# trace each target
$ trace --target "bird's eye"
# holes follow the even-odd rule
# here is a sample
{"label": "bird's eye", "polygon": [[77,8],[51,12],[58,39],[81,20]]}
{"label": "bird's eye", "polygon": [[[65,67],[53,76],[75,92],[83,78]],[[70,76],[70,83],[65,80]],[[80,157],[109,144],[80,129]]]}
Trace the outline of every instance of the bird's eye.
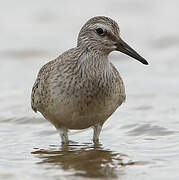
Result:
{"label": "bird's eye", "polygon": [[96,31],[98,35],[103,36],[106,34],[106,30],[105,32],[102,28],[97,28]]}

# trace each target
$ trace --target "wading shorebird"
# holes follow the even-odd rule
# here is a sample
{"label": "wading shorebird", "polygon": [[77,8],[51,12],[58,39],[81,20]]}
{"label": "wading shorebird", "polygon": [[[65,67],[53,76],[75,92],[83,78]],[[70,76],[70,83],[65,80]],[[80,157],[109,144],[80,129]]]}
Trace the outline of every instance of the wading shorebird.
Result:
{"label": "wading shorebird", "polygon": [[119,26],[115,21],[107,17],[101,16],[96,16],[87,21],[80,31],[78,36],[77,47],[71,49],[65,52],[55,59],[49,62],[42,67],[39,72],[33,87],[31,97],[31,104],[32,108],[35,112],[39,111],[42,115],[56,127],[61,137],[62,143],[68,143],[68,129],[82,129],[90,127],[94,127],[93,141],[98,142],[101,130],[104,123],[119,106],[124,102],[126,97],[124,83],[119,73],[113,64],[109,61],[108,57],[109,53],[116,50],[128,55],[134,58],[142,63],[147,65],[149,63],[126,43],[121,39]]}

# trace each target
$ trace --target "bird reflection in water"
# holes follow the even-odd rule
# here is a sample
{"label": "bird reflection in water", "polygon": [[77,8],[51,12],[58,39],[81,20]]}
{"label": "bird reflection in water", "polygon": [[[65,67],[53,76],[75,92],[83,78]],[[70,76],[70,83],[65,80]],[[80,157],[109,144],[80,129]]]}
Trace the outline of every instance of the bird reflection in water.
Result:
{"label": "bird reflection in water", "polygon": [[114,152],[110,150],[105,149],[99,144],[79,144],[81,145],[76,144],[72,144],[70,145],[63,145],[60,149],[57,147],[53,146],[46,150],[44,149],[40,149],[33,152],[32,153],[32,154],[36,154],[40,160],[37,164],[46,164],[52,166],[49,168],[59,168],[64,170],[65,171],[72,171],[74,172],[74,176],[80,176],[93,178],[104,177],[112,178],[116,178],[120,175],[124,175],[124,167],[126,166],[135,164],[135,162],[129,161],[124,163],[128,157],[127,155]]}

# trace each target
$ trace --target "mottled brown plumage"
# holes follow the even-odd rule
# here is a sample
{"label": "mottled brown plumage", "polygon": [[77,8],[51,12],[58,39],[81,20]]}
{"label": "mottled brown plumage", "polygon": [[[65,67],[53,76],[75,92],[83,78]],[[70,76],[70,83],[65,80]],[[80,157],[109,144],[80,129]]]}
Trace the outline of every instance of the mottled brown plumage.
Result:
{"label": "mottled brown plumage", "polygon": [[120,37],[119,28],[116,22],[109,18],[103,16],[99,16],[91,19],[83,26],[79,34],[78,39],[77,47],[76,47],[65,52],[54,60],[51,61],[42,67],[38,74],[37,78],[32,90],[31,102],[32,108],[35,112],[40,111],[45,118],[51,122],[59,131],[63,142],[68,142],[67,129],[82,129],[90,127],[94,127],[94,133],[93,140],[97,141],[103,124],[108,118],[125,100],[125,88],[122,79],[114,66],[108,59],[108,55],[111,51],[118,50],[131,56],[146,64],[146,61],[122,41]]}

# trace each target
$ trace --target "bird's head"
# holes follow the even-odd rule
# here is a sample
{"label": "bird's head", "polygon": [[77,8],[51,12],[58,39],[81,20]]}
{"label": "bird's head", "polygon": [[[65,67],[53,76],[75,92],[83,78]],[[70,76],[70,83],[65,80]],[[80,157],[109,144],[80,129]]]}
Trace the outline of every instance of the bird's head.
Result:
{"label": "bird's head", "polygon": [[92,18],[85,23],[80,32],[78,38],[78,42],[77,46],[85,47],[86,48],[90,50],[95,52],[99,52],[107,55],[111,52],[116,50],[128,55],[139,61],[144,64],[148,65],[148,62],[142,57],[132,48],[125,42],[121,39],[120,34],[120,30],[118,25],[115,21],[110,18],[103,16],[98,16]]}

